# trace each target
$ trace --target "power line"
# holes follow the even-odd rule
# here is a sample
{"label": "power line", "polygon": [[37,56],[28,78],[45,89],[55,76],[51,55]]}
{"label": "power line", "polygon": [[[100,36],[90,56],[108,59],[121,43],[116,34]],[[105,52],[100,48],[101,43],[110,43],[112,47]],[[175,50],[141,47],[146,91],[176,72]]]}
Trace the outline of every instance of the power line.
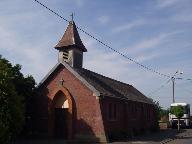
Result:
{"label": "power line", "polygon": [[[172,78],[176,76],[177,73],[176,73],[169,79],[168,79],[166,83],[161,85],[160,87],[152,91],[147,95],[151,96],[150,95],[155,93],[159,91],[160,90],[165,87],[165,85],[169,83],[172,79]],[[191,81],[192,83],[192,79],[188,78],[174,78],[176,79],[188,81]],[[188,92],[192,92],[192,91],[191,91],[187,89],[184,89],[188,91]]]}
{"label": "power line", "polygon": [[[183,89],[191,94],[192,92],[192,91],[188,89],[185,87],[178,86],[178,88]],[[191,79],[183,79],[188,81],[189,80],[190,80],[191,83]],[[185,81],[185,82],[186,82],[187,81]],[[181,84],[180,83],[180,85],[181,85]]]}
{"label": "power line", "polygon": [[185,80],[183,81],[187,82],[185,81],[192,82],[192,79],[190,78],[178,78],[181,80]]}
{"label": "power line", "polygon": [[[166,74],[164,74],[156,70],[142,64],[127,56],[119,51],[118,51],[107,44],[103,42],[94,36],[87,32],[81,28],[77,26],[76,25],[77,29],[78,29],[84,33],[98,42],[104,46],[108,48],[114,52],[129,60],[130,61],[134,62],[136,64],[142,68],[146,70],[150,71],[157,74],[161,76],[170,78],[170,76]],[[56,12],[51,9],[42,3],[37,0],[33,0],[51,12],[62,19],[67,22],[71,22],[70,21],[60,15]]]}
{"label": "power line", "polygon": [[192,92],[192,91],[188,89],[183,87],[184,88],[179,87],[180,89],[184,89],[186,93],[187,92],[191,94]]}
{"label": "power line", "polygon": [[163,84],[158,88],[149,93],[148,96],[157,92],[163,88],[166,86],[164,85],[166,85],[172,80],[170,79],[169,79],[166,81],[167,82]]}

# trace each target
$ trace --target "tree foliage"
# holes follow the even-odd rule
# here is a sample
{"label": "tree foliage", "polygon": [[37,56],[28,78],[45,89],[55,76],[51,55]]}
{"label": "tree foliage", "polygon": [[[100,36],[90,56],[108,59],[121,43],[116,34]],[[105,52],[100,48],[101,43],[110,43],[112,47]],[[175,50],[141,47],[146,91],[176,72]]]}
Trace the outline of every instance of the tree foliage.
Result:
{"label": "tree foliage", "polygon": [[161,107],[160,108],[159,102],[155,101],[151,98],[149,98],[154,105],[155,107],[155,118],[154,127],[154,131],[155,131],[159,130],[159,122],[158,124],[159,116],[159,111]]}
{"label": "tree foliage", "polygon": [[156,107],[157,111],[157,116],[159,121],[162,117],[167,116],[168,116],[169,110],[166,110],[161,107],[158,101],[154,101],[154,100],[150,98],[152,102],[153,102]]}
{"label": "tree foliage", "polygon": [[180,130],[180,120],[183,116],[184,114],[184,110],[183,106],[179,105],[177,106],[171,107],[171,111],[170,109],[171,114],[174,114],[178,119],[178,133]]}
{"label": "tree foliage", "polygon": [[180,105],[172,107],[170,111],[172,113],[170,114],[174,114],[179,120],[182,116],[183,118],[184,112],[184,108]]}
{"label": "tree foliage", "polygon": [[30,76],[24,77],[22,73],[20,72],[21,68],[21,66],[17,64],[18,65],[12,66],[12,65],[9,61],[1,57],[1,54],[0,56],[0,143],[4,144],[8,143],[16,137],[22,129],[25,119],[25,113],[26,103],[28,99],[32,96],[32,91],[35,86],[35,82],[32,76]]}

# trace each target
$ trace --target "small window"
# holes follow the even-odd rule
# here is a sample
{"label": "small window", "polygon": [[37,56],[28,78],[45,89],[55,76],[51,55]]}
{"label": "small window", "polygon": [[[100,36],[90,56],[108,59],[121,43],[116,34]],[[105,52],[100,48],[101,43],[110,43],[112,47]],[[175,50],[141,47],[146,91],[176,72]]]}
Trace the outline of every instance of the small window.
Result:
{"label": "small window", "polygon": [[111,121],[117,120],[117,105],[113,103],[109,103],[108,108],[108,119]]}

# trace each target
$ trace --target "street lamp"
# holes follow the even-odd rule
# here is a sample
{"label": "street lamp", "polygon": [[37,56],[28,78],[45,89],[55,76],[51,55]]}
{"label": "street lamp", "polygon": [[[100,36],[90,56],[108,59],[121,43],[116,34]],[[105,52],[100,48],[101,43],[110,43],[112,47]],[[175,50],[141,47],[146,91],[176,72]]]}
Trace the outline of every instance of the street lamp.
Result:
{"label": "street lamp", "polygon": [[183,72],[179,72],[178,69],[173,76],[171,78],[172,82],[172,86],[173,96],[173,103],[175,103],[175,95],[174,97],[175,89],[175,79],[183,79],[181,78],[176,78],[175,76],[178,74],[183,74]]}

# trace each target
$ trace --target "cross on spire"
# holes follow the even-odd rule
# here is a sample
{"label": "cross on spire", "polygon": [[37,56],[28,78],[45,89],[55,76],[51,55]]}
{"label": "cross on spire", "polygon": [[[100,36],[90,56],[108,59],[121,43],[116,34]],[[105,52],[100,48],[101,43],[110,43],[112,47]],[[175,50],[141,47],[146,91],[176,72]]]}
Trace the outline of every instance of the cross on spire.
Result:
{"label": "cross on spire", "polygon": [[74,16],[73,12],[70,16],[71,16],[71,20],[73,23]]}

